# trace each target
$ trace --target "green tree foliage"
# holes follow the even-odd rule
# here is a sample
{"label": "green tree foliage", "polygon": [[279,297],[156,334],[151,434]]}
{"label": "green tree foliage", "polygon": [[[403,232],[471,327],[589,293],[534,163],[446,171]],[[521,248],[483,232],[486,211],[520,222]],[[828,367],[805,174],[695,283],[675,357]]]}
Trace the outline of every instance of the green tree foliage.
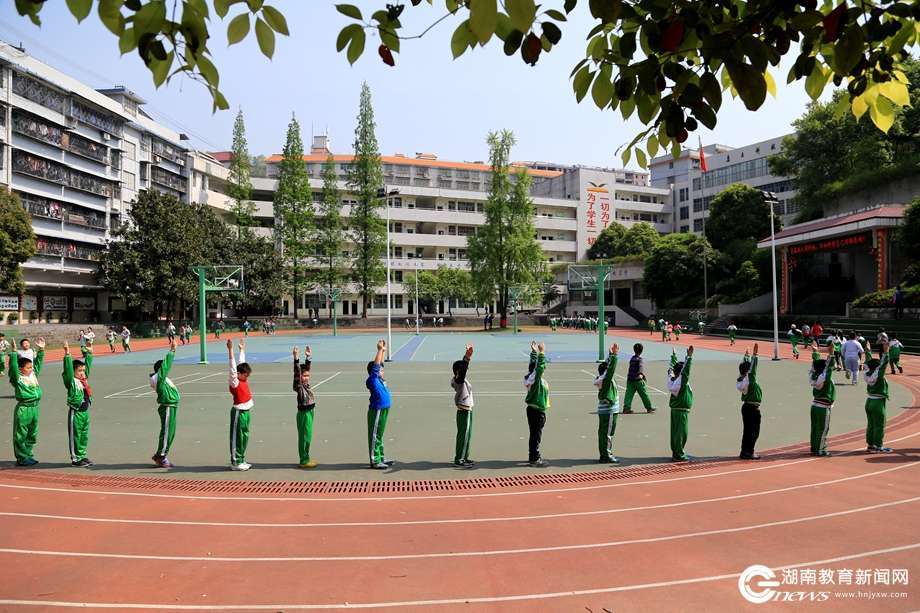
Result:
{"label": "green tree foliage", "polygon": [[[135,51],[151,72],[153,83],[158,87],[178,74],[184,74],[204,84],[212,96],[214,110],[229,108],[229,104],[219,89],[220,74],[207,45],[212,35],[208,28],[215,23],[211,10],[222,21],[227,20],[233,8],[236,14],[228,21],[226,36],[228,44],[232,45],[243,41],[253,27],[261,53],[270,59],[274,53],[276,33],[287,37],[289,32],[286,20],[282,13],[262,0],[145,0],[66,0],[66,6],[79,23],[89,17],[95,4],[97,8],[96,15],[106,29],[117,38],[119,51],[123,55]],[[46,4],[45,0],[15,0],[15,5],[20,15],[26,16],[37,26],[41,25],[40,13]]]}
{"label": "green tree foliage", "polygon": [[248,228],[254,225],[255,206],[252,202],[251,165],[252,161],[248,150],[243,113],[240,108],[234,122],[231,157],[229,167],[227,193],[231,200],[231,211],[234,217],[234,222],[237,227],[237,238],[241,237],[244,228]]}
{"label": "green tree foliage", "polygon": [[702,302],[703,294],[702,274],[703,268],[703,256],[705,252],[707,265],[711,267],[716,263],[717,256],[705,238],[688,233],[676,233],[663,236],[645,260],[644,283],[648,293],[659,307],[680,306],[695,306]]}
{"label": "green tree foliage", "polygon": [[367,310],[375,288],[385,281],[385,268],[380,259],[385,255],[386,235],[386,226],[378,211],[384,206],[377,193],[383,186],[383,172],[376,135],[370,87],[364,82],[361,90],[354,145],[354,157],[347,170],[347,185],[358,202],[351,209],[350,221],[352,238],[355,245],[353,264],[353,277],[362,298],[362,317],[366,318]]}
{"label": "green tree foliage", "polygon": [[[739,98],[751,112],[763,106],[767,93],[776,95],[775,79],[769,69],[778,70],[781,59],[789,53],[798,54],[786,77],[787,82],[803,81],[810,98],[817,99],[829,83],[846,84],[845,102],[857,118],[868,111],[873,123],[883,131],[889,130],[896,108],[908,103],[901,63],[908,59],[920,36],[916,26],[920,5],[910,0],[888,1],[883,8],[872,2],[767,2],[760,0],[555,0],[540,5],[531,0],[498,1],[492,0],[445,0],[446,14],[435,23],[452,14],[461,18],[449,40],[454,59],[498,37],[506,55],[518,54],[525,63],[533,65],[560,42],[568,17],[578,7],[586,8],[597,23],[587,34],[585,58],[576,64],[570,76],[577,101],[589,94],[597,108],[619,111],[624,120],[635,114],[647,128],[635,137],[622,154],[625,165],[633,153],[642,167],[663,148],[678,156],[681,145],[698,126],[714,129],[725,91]],[[335,45],[353,64],[365,51],[365,29],[376,30],[381,42],[377,52],[383,62],[394,65],[393,54],[400,51],[403,4],[390,4],[366,17],[357,6],[338,4],[338,12],[355,21],[342,28]],[[644,148],[632,147],[643,140]],[[413,8],[423,3],[412,0]]]}
{"label": "green tree foliage", "polygon": [[307,258],[313,255],[309,239],[313,228],[313,213],[312,194],[304,160],[304,152],[299,123],[293,115],[288,128],[279,169],[278,186],[274,198],[275,232],[276,243],[280,246],[281,255],[284,266],[287,288],[291,291],[294,298],[294,317],[298,317],[298,306],[305,287],[308,264]]}
{"label": "green tree foliage", "polygon": [[[713,198],[710,207],[709,216],[706,221],[705,233],[707,238],[714,248],[725,251],[731,250],[733,245],[756,242],[770,235],[770,208],[761,191],[744,184],[733,184],[723,190]],[[782,226],[779,218],[774,215],[775,229],[778,233]],[[754,248],[748,248],[742,259],[747,260]]]}
{"label": "green tree foliage", "polygon": [[736,274],[724,280],[717,285],[717,291],[723,302],[734,303],[743,302],[762,294],[762,280],[755,264],[750,260],[746,260],[739,267]]}
{"label": "green tree foliage", "polygon": [[245,291],[222,294],[222,298],[227,301],[245,317],[254,312],[275,312],[278,301],[282,298],[285,288],[282,259],[276,249],[273,241],[268,238],[258,236],[251,232],[246,232],[238,239],[231,241],[228,251],[222,261],[227,264],[238,264],[243,266]]}
{"label": "green tree foliage", "polygon": [[23,292],[25,287],[22,274],[21,265],[36,253],[36,239],[32,227],[30,217],[23,207],[17,195],[3,188],[0,192],[0,292],[17,295]]}
{"label": "green tree foliage", "polygon": [[[420,299],[430,302],[435,302],[439,300],[445,300],[448,308],[448,314],[452,316],[452,310],[454,303],[460,300],[473,300],[474,296],[472,289],[472,276],[468,271],[441,266],[435,271],[424,271],[418,272],[419,294]],[[405,286],[411,295],[414,291],[415,275],[406,281]]]}
{"label": "green tree foliage", "polygon": [[251,165],[251,177],[264,178],[268,176],[267,169],[266,155],[257,155],[251,157],[250,167]]}
{"label": "green tree foliage", "polygon": [[868,119],[839,112],[839,105],[847,100],[845,92],[836,92],[831,102],[811,104],[805,114],[793,123],[797,133],[784,139],[781,152],[769,160],[773,174],[793,177],[796,182],[797,200],[801,207],[798,220],[805,221],[823,216],[823,203],[844,193],[890,180],[893,171],[902,170],[906,173],[915,173],[920,157],[920,61],[910,60],[904,63],[903,75],[908,83],[906,97],[911,107],[893,109],[891,126],[886,133],[879,132]]}
{"label": "green tree foliage", "polygon": [[905,212],[905,216],[897,236],[897,244],[899,249],[904,255],[915,263],[920,263],[920,197],[916,197],[907,208]]}
{"label": "green tree foliage", "polygon": [[490,132],[487,139],[490,150],[491,182],[489,195],[484,209],[485,223],[476,234],[467,238],[468,250],[473,282],[479,296],[491,294],[497,301],[502,322],[507,318],[509,302],[509,287],[514,284],[539,288],[546,276],[546,258],[535,237],[534,208],[529,195],[530,177],[522,170],[512,179],[510,173],[510,153],[516,139],[511,131]]}
{"label": "green tree foliage", "polygon": [[144,191],[129,211],[130,222],[116,230],[100,262],[99,278],[104,287],[116,295],[125,299],[129,307],[141,307],[145,301],[153,301],[155,314],[174,313],[184,303],[191,303],[197,300],[197,280],[191,269],[196,265],[225,264],[233,242],[229,226],[221,220],[213,210],[204,205],[185,205],[171,195]]}
{"label": "green tree foliage", "polygon": [[[340,287],[346,281],[347,275],[342,250],[344,242],[344,226],[341,211],[335,163],[330,154],[324,163],[322,176],[323,180],[322,200],[316,205],[315,218],[315,232],[312,238],[315,248],[317,267],[313,274],[316,284],[326,289],[329,296],[333,288]],[[334,306],[330,301],[329,308],[331,318]]]}
{"label": "green tree foliage", "polygon": [[586,255],[589,260],[608,259],[612,258],[620,254],[619,250],[626,232],[626,228],[622,225],[618,223],[612,223],[602,230],[592,245],[588,248]]}

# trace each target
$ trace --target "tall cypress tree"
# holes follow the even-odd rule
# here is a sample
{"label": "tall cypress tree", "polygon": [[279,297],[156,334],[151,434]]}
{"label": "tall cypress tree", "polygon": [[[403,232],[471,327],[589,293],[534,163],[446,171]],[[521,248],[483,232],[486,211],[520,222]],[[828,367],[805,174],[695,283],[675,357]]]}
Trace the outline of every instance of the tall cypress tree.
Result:
{"label": "tall cypress tree", "polygon": [[386,239],[386,228],[384,220],[378,215],[383,203],[377,192],[383,187],[383,173],[376,135],[370,88],[365,81],[362,86],[354,145],[354,158],[347,171],[347,185],[356,198],[357,204],[352,208],[350,222],[355,250],[352,273],[362,299],[362,317],[366,318],[368,304],[374,293],[374,289],[385,281],[385,268],[381,260],[384,255]]}
{"label": "tall cypress tree", "polygon": [[292,293],[294,301],[293,313],[296,320],[298,314],[298,307],[305,283],[310,245],[309,239],[313,226],[312,194],[304,160],[304,151],[300,128],[297,118],[293,114],[288,129],[279,169],[278,185],[274,200],[276,245],[280,249],[285,269],[286,284]]}
{"label": "tall cypress tree", "polygon": [[512,132],[505,130],[499,133],[490,132],[487,139],[490,150],[491,175],[492,181],[484,211],[485,223],[476,234],[467,238],[468,250],[473,282],[479,296],[492,294],[497,300],[502,323],[506,321],[509,303],[509,286],[524,285],[533,291],[542,280],[545,273],[545,255],[535,238],[534,207],[529,195],[530,178],[523,169],[512,179],[510,173],[510,152],[516,140]]}
{"label": "tall cypress tree", "polygon": [[[314,252],[319,264],[315,273],[316,282],[330,294],[333,287],[338,287],[346,280],[346,271],[344,267],[344,259],[341,254],[344,241],[343,232],[343,224],[335,163],[332,155],[328,155],[323,167],[323,181],[322,200],[317,204],[315,214]],[[331,318],[334,306],[330,301],[329,306],[329,315]]]}
{"label": "tall cypress tree", "polygon": [[244,228],[248,228],[254,225],[255,206],[251,201],[252,194],[251,173],[251,158],[249,154],[242,109],[240,107],[234,123],[231,157],[229,168],[227,192],[232,201],[231,210],[234,216],[234,222],[237,227],[237,237],[239,238]]}

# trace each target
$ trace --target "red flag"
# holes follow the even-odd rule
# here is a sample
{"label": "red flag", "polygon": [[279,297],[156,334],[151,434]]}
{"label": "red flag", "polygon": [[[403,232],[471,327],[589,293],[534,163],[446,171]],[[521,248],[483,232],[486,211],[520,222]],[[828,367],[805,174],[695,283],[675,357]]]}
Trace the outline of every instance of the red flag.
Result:
{"label": "red flag", "polygon": [[705,155],[701,141],[701,137],[698,142],[699,142],[699,147],[700,163],[701,171],[704,173],[708,171],[708,167],[706,161]]}

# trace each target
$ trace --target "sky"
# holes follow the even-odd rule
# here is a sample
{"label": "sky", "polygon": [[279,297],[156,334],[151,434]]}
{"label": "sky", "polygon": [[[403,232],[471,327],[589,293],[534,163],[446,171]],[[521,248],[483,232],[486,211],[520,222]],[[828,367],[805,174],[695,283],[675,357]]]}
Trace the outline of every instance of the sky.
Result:
{"label": "sky", "polygon": [[[451,16],[420,40],[404,41],[394,69],[383,64],[376,53],[379,39],[369,34],[364,54],[352,67],[334,47],[339,30],[352,21],[335,10],[334,3],[323,0],[273,0],[273,4],[285,14],[292,36],[277,38],[273,60],[261,56],[253,33],[243,42],[228,48],[225,25],[241,8],[234,7],[224,23],[212,15],[210,48],[221,75],[221,88],[232,108],[212,115],[210,94],[198,83],[182,75],[156,90],[147,69],[135,53],[120,56],[116,40],[93,14],[79,26],[62,1],[46,2],[40,29],[16,13],[13,2],[0,2],[0,39],[13,44],[22,43],[31,55],[96,88],[124,85],[148,101],[145,108],[156,120],[190,136],[193,147],[209,151],[230,149],[235,111],[242,107],[251,155],[279,153],[292,112],[299,119],[306,144],[310,134],[329,133],[333,153],[350,153],[362,81],[371,85],[380,152],[384,154],[430,152],[445,160],[470,161],[487,159],[486,135],[490,130],[511,129],[517,138],[513,159],[621,167],[616,151],[643,128],[638,120],[623,121],[619,112],[599,111],[588,96],[579,104],[575,100],[568,75],[584,54],[584,36],[594,24],[585,1],[580,3],[563,27],[563,40],[533,68],[521,62],[520,56],[506,57],[497,41],[452,60],[449,40],[461,18]],[[801,82],[785,85],[788,61],[772,71],[779,91],[754,114],[726,95],[715,131],[700,129],[687,144],[695,147],[698,133],[704,145],[715,142],[736,147],[792,132],[791,123],[803,113],[809,100]],[[407,5],[403,16],[404,34],[417,34],[443,14],[443,3]],[[355,1],[366,15],[385,6],[385,0]],[[546,8],[562,4],[562,0],[548,0]]]}

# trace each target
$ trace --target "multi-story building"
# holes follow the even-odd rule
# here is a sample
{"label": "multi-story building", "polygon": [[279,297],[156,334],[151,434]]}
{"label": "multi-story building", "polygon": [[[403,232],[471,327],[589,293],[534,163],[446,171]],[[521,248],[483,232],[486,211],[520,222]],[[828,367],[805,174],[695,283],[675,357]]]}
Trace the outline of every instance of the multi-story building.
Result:
{"label": "multi-story building", "polygon": [[23,50],[0,42],[0,185],[16,193],[30,215],[37,240],[37,254],[22,265],[27,291],[21,296],[0,296],[0,311],[21,311],[27,317],[32,313],[79,322],[93,319],[95,312],[106,313],[124,308],[116,297],[111,297],[96,281],[97,262],[114,228],[118,227],[140,190],[153,189],[173,194],[188,203],[187,151],[180,143],[181,135],[153,121],[143,110],[144,101],[123,86],[98,91],[33,58]]}
{"label": "multi-story building", "polygon": [[682,150],[678,159],[666,154],[652,159],[649,165],[652,186],[666,188],[671,191],[670,198],[674,213],[673,231],[702,233],[712,199],[728,186],[735,183],[743,183],[764,191],[774,192],[779,202],[775,210],[785,225],[793,221],[799,209],[795,196],[795,181],[788,177],[775,176],[770,172],[768,158],[778,153],[784,136],[736,148],[716,144],[703,147],[708,171],[703,173],[700,166],[700,150]]}

